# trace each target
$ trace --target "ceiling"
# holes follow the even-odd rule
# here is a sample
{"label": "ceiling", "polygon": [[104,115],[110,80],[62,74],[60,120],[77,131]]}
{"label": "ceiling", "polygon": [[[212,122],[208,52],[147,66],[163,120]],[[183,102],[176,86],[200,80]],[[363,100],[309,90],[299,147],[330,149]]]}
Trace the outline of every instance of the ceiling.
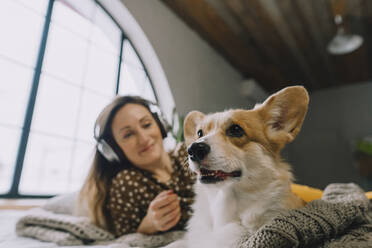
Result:
{"label": "ceiling", "polygon": [[[289,85],[301,84],[311,91],[355,83],[363,82],[372,78],[372,70],[368,70],[372,61],[372,0],[367,0],[161,0],[166,5],[213,47],[246,78],[254,78],[265,90],[272,92]],[[340,55],[332,55],[327,50],[327,46],[338,30],[333,17],[338,14],[342,15],[346,32],[361,35],[364,39],[363,45],[351,53]]]}

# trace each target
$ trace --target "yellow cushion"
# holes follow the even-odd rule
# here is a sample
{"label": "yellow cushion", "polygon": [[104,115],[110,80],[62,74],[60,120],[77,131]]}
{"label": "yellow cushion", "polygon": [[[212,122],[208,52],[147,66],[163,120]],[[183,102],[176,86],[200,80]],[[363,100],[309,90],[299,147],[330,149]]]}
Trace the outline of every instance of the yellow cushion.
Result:
{"label": "yellow cushion", "polygon": [[368,199],[372,199],[372,191],[368,191],[370,192],[366,192],[366,195]]}
{"label": "yellow cushion", "polygon": [[[309,202],[313,200],[320,199],[322,196],[323,191],[319,189],[313,188],[308,186],[296,184],[292,184],[291,187],[293,193],[295,193],[295,194],[306,202]],[[372,191],[368,192],[366,192],[366,195],[368,199],[372,199]]]}
{"label": "yellow cushion", "polygon": [[291,186],[292,192],[302,199],[306,202],[309,202],[313,200],[320,199],[322,195],[323,191],[319,189],[313,188],[308,186],[296,184],[292,184]]}

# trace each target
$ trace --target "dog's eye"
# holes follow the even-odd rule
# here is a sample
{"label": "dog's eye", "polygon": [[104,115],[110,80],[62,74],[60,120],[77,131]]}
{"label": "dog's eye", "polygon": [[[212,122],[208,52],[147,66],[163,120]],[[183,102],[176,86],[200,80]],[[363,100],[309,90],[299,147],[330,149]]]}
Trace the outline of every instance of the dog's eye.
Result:
{"label": "dog's eye", "polygon": [[238,125],[236,124],[234,124],[230,126],[226,131],[226,135],[233,137],[241,137],[246,134],[245,133],[243,129]]}
{"label": "dog's eye", "polygon": [[203,132],[200,128],[200,130],[198,130],[197,134],[199,138],[203,136]]}

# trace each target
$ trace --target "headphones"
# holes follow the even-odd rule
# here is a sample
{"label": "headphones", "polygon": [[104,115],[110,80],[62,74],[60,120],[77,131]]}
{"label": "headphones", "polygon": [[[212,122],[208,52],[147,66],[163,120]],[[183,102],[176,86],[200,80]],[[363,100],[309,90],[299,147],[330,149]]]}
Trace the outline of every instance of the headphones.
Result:
{"label": "headphones", "polygon": [[[123,97],[118,97],[113,103],[109,105],[102,111],[97,120],[95,124],[94,131],[94,137],[97,142],[96,146],[98,151],[104,158],[110,162],[121,162],[120,158],[118,154],[112,146],[106,141],[104,136],[106,136],[108,131],[107,122],[111,121],[119,109],[128,103],[138,104],[143,106],[147,108],[150,112],[154,119],[160,129],[161,133],[163,139],[167,137],[167,133],[172,129],[171,125],[167,122],[160,109],[158,105],[150,101],[146,100],[142,98],[129,96],[125,96]],[[136,101],[128,101],[128,99],[132,99]],[[122,104],[119,102],[122,98]],[[101,124],[100,126],[99,120],[101,120]],[[105,127],[103,131],[102,126]]]}

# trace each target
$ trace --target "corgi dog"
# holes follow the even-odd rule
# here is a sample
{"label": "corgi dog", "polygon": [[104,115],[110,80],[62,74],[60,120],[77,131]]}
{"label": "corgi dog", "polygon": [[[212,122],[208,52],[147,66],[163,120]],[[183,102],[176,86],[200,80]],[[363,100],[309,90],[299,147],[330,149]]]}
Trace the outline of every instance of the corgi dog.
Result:
{"label": "corgi dog", "polygon": [[184,135],[186,144],[188,148],[188,157],[190,169],[198,174],[198,180],[194,186],[196,197],[193,206],[194,213],[189,222],[186,236],[187,248],[219,247],[223,248],[234,247],[243,235],[253,233],[281,212],[286,210],[303,206],[304,202],[291,192],[291,185],[293,178],[289,165],[283,162],[280,156],[280,152],[286,144],[294,140],[300,130],[308,108],[309,97],[305,88],[301,86],[294,86],[285,88],[269,97],[261,104],[250,110],[236,109],[207,115],[197,111],[190,112],[186,117],[184,123]]}

